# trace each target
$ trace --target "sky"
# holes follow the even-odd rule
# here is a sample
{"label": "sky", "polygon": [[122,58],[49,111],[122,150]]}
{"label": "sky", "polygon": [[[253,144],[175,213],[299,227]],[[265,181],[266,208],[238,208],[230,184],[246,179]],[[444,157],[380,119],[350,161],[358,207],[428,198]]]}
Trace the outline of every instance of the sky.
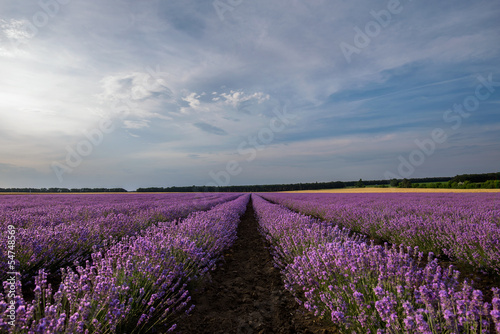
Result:
{"label": "sky", "polygon": [[0,2],[0,187],[121,187],[131,190],[141,187],[266,184],[429,177],[500,171],[500,1],[365,0],[341,1],[303,0],[217,0],[213,1],[161,0],[53,0],[27,1],[4,0]]}

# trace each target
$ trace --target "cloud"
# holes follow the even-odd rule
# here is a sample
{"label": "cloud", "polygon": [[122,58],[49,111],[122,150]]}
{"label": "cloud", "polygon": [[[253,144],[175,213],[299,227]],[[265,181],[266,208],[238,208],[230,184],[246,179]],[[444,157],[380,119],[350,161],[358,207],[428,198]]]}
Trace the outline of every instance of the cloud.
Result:
{"label": "cloud", "polygon": [[19,48],[20,45],[33,38],[34,34],[33,31],[29,32],[28,25],[31,23],[25,19],[7,19],[7,20],[0,18],[0,57],[7,57],[9,58],[24,55],[24,53],[21,48]]}
{"label": "cloud", "polygon": [[203,122],[198,122],[193,124],[194,126],[203,131],[208,133],[217,135],[222,136],[228,135],[226,131],[222,129],[207,123]]}
{"label": "cloud", "polygon": [[12,40],[21,40],[28,39],[34,37],[28,32],[27,27],[30,22],[24,19],[17,20],[19,19],[12,19],[8,20],[0,19],[0,34],[6,38]]}
{"label": "cloud", "polygon": [[[275,133],[273,142],[234,182],[244,183],[283,180],[302,182],[305,176],[339,179],[381,178],[385,169],[392,168],[399,154],[407,154],[415,138],[424,138],[435,128],[449,128],[442,113],[475,92],[479,75],[486,77],[491,73],[495,82],[499,81],[500,46],[498,42],[500,6],[495,1],[481,0],[473,2],[459,0],[452,6],[436,2],[403,1],[401,13],[391,16],[391,21],[347,62],[339,46],[341,42],[354,43],[355,27],[362,29],[373,19],[371,12],[383,10],[387,4],[364,1],[265,1],[245,2],[224,13],[222,22],[210,1],[202,4],[193,0],[149,1],[118,0],[110,1],[71,1],[62,7],[34,36],[28,27],[35,14],[43,10],[37,2],[7,2],[0,4],[0,151],[3,163],[35,169],[42,183],[55,186],[54,175],[47,175],[52,160],[65,161],[66,145],[73,147],[86,138],[84,133],[98,129],[101,119],[110,118],[116,127],[68,178],[68,185],[101,186],[91,182],[129,182],[133,173],[135,184],[157,182],[187,184],[202,182],[210,170],[238,155],[238,144],[258,137],[259,132],[270,128],[277,107],[286,103],[297,117],[297,123]],[[450,137],[453,148],[453,163],[431,158],[416,173],[433,175],[433,171],[457,170],[461,151],[464,171],[497,168],[492,157],[498,156],[496,128],[500,125],[498,88],[495,92],[474,111]],[[4,180],[23,173],[4,169]],[[443,145],[441,154],[446,157],[451,146]],[[203,164],[192,165],[192,159],[199,156]],[[469,147],[480,147],[481,152],[474,155]],[[174,175],[172,165],[184,174]],[[119,172],[124,164],[129,172]]]}
{"label": "cloud", "polygon": [[113,75],[104,77],[101,82],[104,91],[101,95],[102,99],[118,100],[128,100],[141,101],[152,98],[164,97],[165,98],[171,98],[173,94],[171,90],[167,86],[163,79],[155,77],[149,73],[143,72],[132,72],[134,73]]}
{"label": "cloud", "polygon": [[122,120],[124,129],[139,129],[149,127],[149,120],[154,119],[172,119],[166,114],[165,110],[161,110],[162,106],[168,104],[175,105],[175,97],[173,92],[167,85],[164,78],[155,73],[148,68],[148,72],[135,72],[116,74],[106,76],[100,80],[102,91],[97,97],[101,105],[99,109],[102,117]]}
{"label": "cloud", "polygon": [[230,93],[222,93],[219,95],[225,98],[225,103],[229,104],[235,107],[244,102],[253,100],[254,101],[258,103],[261,103],[265,101],[270,99],[270,98],[269,94],[265,94],[262,92],[257,92],[250,95],[248,95],[241,91],[235,91],[231,90]]}
{"label": "cloud", "polygon": [[182,98],[182,100],[188,102],[190,108],[196,109],[200,106],[200,102],[199,99],[201,96],[193,92],[187,96]]}
{"label": "cloud", "polygon": [[220,92],[222,93],[213,92],[212,96],[217,95],[214,97],[210,97],[205,93],[197,94],[196,92],[186,93],[186,95],[181,98],[182,101],[187,102],[188,106],[181,107],[180,109],[182,113],[187,114],[191,112],[211,112],[225,110],[235,110],[241,112],[250,113],[248,109],[251,109],[256,106],[270,100],[270,95],[262,92],[256,92],[251,94],[247,94],[242,91],[237,91],[231,90],[228,92]]}
{"label": "cloud", "polygon": [[129,120],[125,120],[123,121],[124,125],[124,128],[129,129],[141,129],[149,127],[149,125],[150,121],[146,120],[135,121]]}

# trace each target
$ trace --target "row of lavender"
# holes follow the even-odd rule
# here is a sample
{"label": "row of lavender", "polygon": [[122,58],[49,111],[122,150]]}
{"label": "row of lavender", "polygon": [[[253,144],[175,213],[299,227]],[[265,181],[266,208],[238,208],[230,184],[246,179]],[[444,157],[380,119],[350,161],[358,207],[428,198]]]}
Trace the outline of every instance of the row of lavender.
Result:
{"label": "row of lavender", "polygon": [[500,273],[500,193],[439,194],[435,193],[425,194],[397,193],[399,194],[268,194],[265,198],[305,214],[312,215],[333,223],[348,227],[352,230],[396,244],[402,244],[413,247],[418,246],[421,251],[432,252],[438,256],[445,255],[453,260],[476,269]]}
{"label": "row of lavender", "polygon": [[188,202],[195,206],[200,205],[209,200],[213,200],[222,196],[228,196],[227,194],[213,193],[197,193],[175,194],[165,193],[162,194],[80,194],[34,195],[3,195],[0,199],[0,228],[9,225],[14,225],[19,228],[27,228],[33,225],[38,227],[43,226],[54,226],[64,223],[70,223],[78,221],[85,221],[89,219],[121,214],[128,215],[135,215],[148,210],[157,210],[157,214],[166,214],[160,209],[176,204]]}
{"label": "row of lavender", "polygon": [[262,232],[272,246],[274,259],[284,276],[286,288],[294,294],[298,302],[317,315],[330,319],[345,333],[481,333],[500,332],[500,304],[499,289],[495,288],[492,304],[483,301],[482,291],[473,289],[469,283],[458,284],[459,273],[450,266],[447,270],[441,268],[431,254],[427,264],[422,263],[423,253],[412,247],[385,247],[367,243],[365,237],[354,234],[348,229],[293,212],[283,206],[270,203],[259,196],[252,196],[253,204]]}
{"label": "row of lavender", "polygon": [[[3,228],[0,232],[0,240],[6,240],[9,232],[8,225],[13,226],[16,230],[16,249],[15,256],[18,271],[22,273],[25,280],[31,278],[41,267],[53,271],[60,267],[72,264],[75,260],[82,261],[88,259],[92,251],[106,246],[110,241],[118,240],[125,236],[132,235],[159,221],[169,221],[187,216],[191,212],[208,209],[215,205],[236,198],[234,194],[125,194],[115,194],[113,195],[64,195],[2,196],[0,204],[0,224]],[[5,249],[0,248],[0,280],[5,277],[8,254]]]}
{"label": "row of lavender", "polygon": [[126,237],[106,251],[101,250],[92,254],[92,263],[87,262],[85,266],[78,266],[75,272],[69,268],[63,270],[62,282],[57,291],[53,291],[47,280],[46,272],[41,269],[36,280],[35,297],[31,302],[27,302],[20,296],[16,297],[16,318],[14,323],[10,323],[8,304],[5,296],[0,296],[0,310],[2,317],[0,328],[9,333],[141,333],[150,332],[151,328],[163,326],[170,331],[175,329],[173,322],[180,313],[189,313],[195,305],[190,305],[189,287],[200,280],[208,271],[213,269],[217,260],[222,256],[222,252],[234,243],[239,219],[244,212],[250,195],[242,195],[236,199],[216,206],[209,211],[192,213],[188,218],[178,221],[157,223],[143,231],[140,235]]}

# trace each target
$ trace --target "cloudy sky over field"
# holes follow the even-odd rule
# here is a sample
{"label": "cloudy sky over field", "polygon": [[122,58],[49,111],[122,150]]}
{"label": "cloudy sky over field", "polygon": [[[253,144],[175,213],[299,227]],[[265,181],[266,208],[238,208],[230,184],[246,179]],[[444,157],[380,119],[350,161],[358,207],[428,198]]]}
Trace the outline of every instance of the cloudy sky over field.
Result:
{"label": "cloudy sky over field", "polygon": [[268,1],[228,0],[205,1],[61,0],[21,1],[7,0],[0,3],[0,187],[136,187],[181,185],[285,183],[401,177],[452,176],[461,173],[497,172],[500,165],[500,1],[433,1],[429,0],[353,1]]}

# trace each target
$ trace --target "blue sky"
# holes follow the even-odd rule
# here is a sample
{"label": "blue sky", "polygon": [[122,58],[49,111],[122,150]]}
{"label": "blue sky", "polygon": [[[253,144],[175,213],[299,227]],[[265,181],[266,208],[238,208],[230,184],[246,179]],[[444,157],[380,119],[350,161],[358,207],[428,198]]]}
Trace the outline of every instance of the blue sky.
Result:
{"label": "blue sky", "polygon": [[152,186],[227,184],[235,185],[413,177],[452,176],[457,174],[499,171],[500,162],[500,22],[499,1],[432,1],[428,0],[352,1],[270,1],[220,0],[210,1],[46,0],[23,2],[9,0],[0,2],[0,187],[123,187],[129,189]]}

